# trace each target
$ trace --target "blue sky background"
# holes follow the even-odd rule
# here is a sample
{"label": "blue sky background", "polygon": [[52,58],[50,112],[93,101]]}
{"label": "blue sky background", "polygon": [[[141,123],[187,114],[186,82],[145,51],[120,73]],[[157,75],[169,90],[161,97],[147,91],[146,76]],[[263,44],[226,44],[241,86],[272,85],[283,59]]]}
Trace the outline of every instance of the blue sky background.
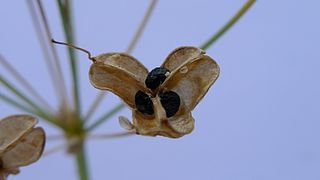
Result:
{"label": "blue sky background", "polygon": [[[134,179],[145,180],[179,179],[224,180],[316,180],[320,179],[320,110],[320,86],[319,82],[320,72],[320,35],[319,12],[320,2],[316,0],[300,1],[284,0],[280,1],[272,0],[266,1],[260,0],[253,7],[229,32],[207,51],[221,66],[221,76],[193,112],[197,124],[193,133],[180,139],[156,138],[137,136],[127,138],[110,140],[91,140],[87,145],[90,169],[90,174],[93,180],[108,179],[130,180]],[[245,1],[220,1],[216,0],[184,1],[163,1],[159,2],[149,23],[133,55],[150,69],[160,65],[164,59],[174,48],[184,45],[199,46],[230,18],[242,5]],[[74,1],[74,14],[77,44],[90,50],[94,55],[114,51],[124,51],[143,15],[148,5],[149,0],[131,1],[96,1]],[[58,104],[52,87],[33,25],[25,1],[2,1],[0,8],[0,52],[54,105]],[[45,158],[30,166],[22,168],[20,175],[9,177],[13,180],[32,179],[45,179],[49,180],[62,179],[77,180],[74,159],[61,151]],[[83,109],[87,109],[97,91],[88,82],[88,71],[90,63],[84,54],[79,53],[78,58],[80,66],[81,90]],[[63,33],[55,1],[45,1],[45,6],[54,38],[63,41]],[[118,132],[122,130],[119,126],[116,117],[120,115],[131,116],[129,109],[124,109],[111,120],[96,130],[95,133]],[[109,92],[106,99],[94,117],[98,116],[109,109],[120,100]],[[0,101],[0,118],[22,112]],[[59,134],[62,132],[41,121],[48,134]],[[67,59],[62,63],[65,70],[65,75],[71,88]],[[66,48],[57,46],[62,59],[66,59]],[[47,150],[64,141],[51,142],[47,142]],[[8,72],[0,66],[0,73],[11,79]],[[6,91],[0,85],[0,91]]]}

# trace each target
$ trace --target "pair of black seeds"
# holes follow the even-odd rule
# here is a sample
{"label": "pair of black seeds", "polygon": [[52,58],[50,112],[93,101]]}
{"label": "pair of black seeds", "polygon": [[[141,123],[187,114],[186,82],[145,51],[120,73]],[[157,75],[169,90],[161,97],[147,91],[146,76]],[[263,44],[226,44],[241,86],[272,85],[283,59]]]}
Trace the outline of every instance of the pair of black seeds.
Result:
{"label": "pair of black seeds", "polygon": [[[180,103],[180,98],[177,93],[176,93],[172,91],[168,91],[168,92],[161,93],[159,94],[160,100],[161,103],[166,112],[166,115],[168,118],[174,116],[179,109]],[[135,101],[138,111],[144,114],[148,115],[152,115],[154,114],[153,105],[151,98],[148,95],[141,91],[138,91],[135,96]]]}
{"label": "pair of black seeds", "polygon": [[[172,91],[168,91],[168,92],[161,93],[159,94],[160,100],[161,103],[166,112],[166,115],[168,118],[174,116],[179,109],[180,103],[180,98],[178,94]],[[165,80],[168,77],[166,76],[169,72],[170,71],[165,68],[160,67],[153,69],[148,75],[145,81],[146,86],[150,89],[153,90],[160,86]],[[153,115],[154,113],[153,104],[151,98],[145,93],[141,91],[138,91],[135,96],[135,103],[138,110],[140,112],[146,115]]]}

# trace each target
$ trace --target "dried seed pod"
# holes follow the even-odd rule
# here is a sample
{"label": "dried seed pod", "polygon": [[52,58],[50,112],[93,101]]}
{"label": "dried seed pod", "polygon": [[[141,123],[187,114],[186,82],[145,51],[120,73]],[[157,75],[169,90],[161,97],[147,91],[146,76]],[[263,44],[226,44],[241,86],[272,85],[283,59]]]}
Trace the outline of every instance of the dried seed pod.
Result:
{"label": "dried seed pod", "polygon": [[152,136],[159,135],[174,138],[178,138],[193,131],[194,125],[194,121],[191,112],[203,97],[211,86],[219,76],[219,66],[213,59],[206,55],[204,51],[195,47],[181,47],[174,50],[166,59],[162,66],[153,70],[149,74],[144,66],[131,56],[123,53],[110,53],[91,58],[95,63],[91,66],[89,74],[91,83],[97,88],[103,90],[108,90],[114,93],[124,100],[132,109],[133,119],[133,125],[125,118],[121,118],[119,122],[125,128],[129,127],[134,129],[138,134]]}
{"label": "dried seed pod", "polygon": [[[109,53],[100,55],[96,57],[92,57],[90,52],[82,48],[53,40],[52,43],[62,44],[82,51],[88,54],[89,59],[94,62],[89,71],[90,80],[93,86],[102,90],[108,90],[116,94],[127,104],[132,108],[133,120],[133,127],[138,134],[152,136],[160,135],[173,138],[177,138],[192,132],[194,125],[194,121],[191,112],[204,96],[208,90],[218,77],[220,72],[218,64],[213,59],[206,55],[204,51],[195,47],[186,46],[175,49],[166,59],[160,68],[155,69],[149,73],[145,67],[138,61],[130,55],[123,53]],[[121,118],[119,123],[126,128],[128,124],[131,128],[131,123],[125,118]]]}
{"label": "dried seed pod", "polygon": [[[111,91],[117,95],[127,104],[132,108],[133,120],[133,127],[138,134],[153,136],[160,135],[173,138],[178,138],[193,131],[194,125],[194,121],[191,112],[203,97],[214,82],[218,78],[220,70],[218,65],[213,59],[206,55],[204,51],[198,48],[185,46],[175,49],[166,59],[160,68],[156,68],[149,73],[147,69],[137,60],[128,54],[122,53],[109,53],[100,55],[96,57],[92,57],[90,52],[82,48],[53,40],[52,43],[62,44],[82,51],[88,54],[89,59],[94,62],[90,69],[89,74],[92,85],[98,89]],[[125,127],[131,123],[121,118],[119,123]]]}
{"label": "dried seed pod", "polygon": [[18,115],[5,118],[0,121],[0,177],[5,177],[10,174],[14,174],[19,172],[19,167],[28,165],[36,161],[40,158],[42,153],[44,149],[45,141],[45,134],[43,128],[34,128],[37,121],[34,117],[27,115]]}

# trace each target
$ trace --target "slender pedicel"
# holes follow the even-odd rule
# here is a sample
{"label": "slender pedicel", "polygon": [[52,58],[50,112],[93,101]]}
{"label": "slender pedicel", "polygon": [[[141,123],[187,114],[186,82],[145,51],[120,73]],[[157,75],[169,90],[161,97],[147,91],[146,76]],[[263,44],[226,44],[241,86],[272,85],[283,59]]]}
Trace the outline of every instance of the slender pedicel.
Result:
{"label": "slender pedicel", "polygon": [[93,57],[92,57],[91,53],[87,50],[83,48],[78,47],[67,43],[57,41],[53,39],[51,39],[51,42],[56,44],[65,45],[71,48],[73,48],[81,51],[86,53],[88,56],[88,58],[94,62],[96,62],[95,58]]}

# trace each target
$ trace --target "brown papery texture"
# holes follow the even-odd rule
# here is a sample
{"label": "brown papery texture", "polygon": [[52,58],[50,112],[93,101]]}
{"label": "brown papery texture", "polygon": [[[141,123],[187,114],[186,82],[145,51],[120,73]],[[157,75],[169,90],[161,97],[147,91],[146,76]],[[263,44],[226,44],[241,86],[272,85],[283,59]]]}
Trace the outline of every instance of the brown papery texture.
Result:
{"label": "brown papery texture", "polygon": [[0,121],[0,155],[4,153],[5,150],[19,139],[27,132],[37,123],[37,119],[31,116],[27,115],[16,115],[14,116],[10,116],[5,118]]}
{"label": "brown papery texture", "polygon": [[7,152],[3,154],[1,158],[3,163],[3,168],[17,168],[21,166],[25,166],[30,164],[36,161],[40,158],[44,148],[45,142],[45,134],[43,129],[38,127],[39,128],[34,128],[18,140],[12,148]]}

